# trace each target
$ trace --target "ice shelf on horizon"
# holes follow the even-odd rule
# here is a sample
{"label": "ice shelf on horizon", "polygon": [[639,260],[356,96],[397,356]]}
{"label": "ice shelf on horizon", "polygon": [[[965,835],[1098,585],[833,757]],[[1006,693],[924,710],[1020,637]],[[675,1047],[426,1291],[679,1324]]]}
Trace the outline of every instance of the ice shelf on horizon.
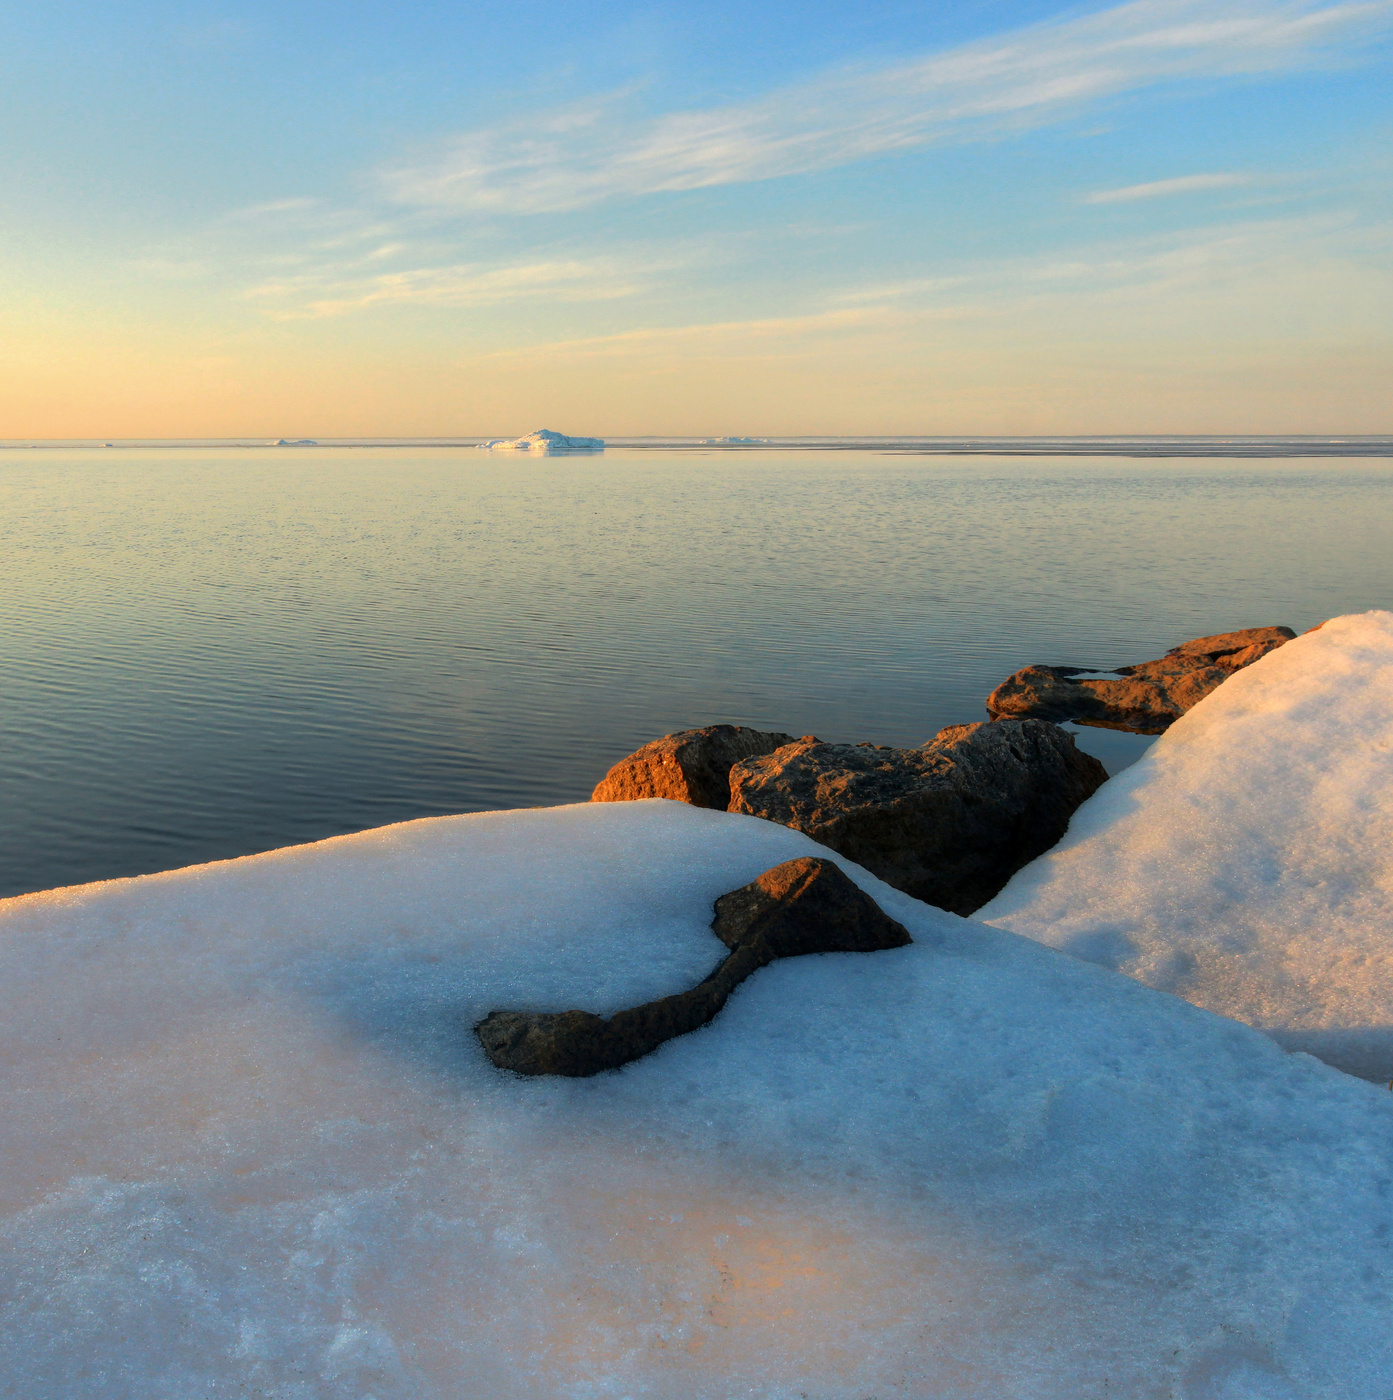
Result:
{"label": "ice shelf on horizon", "polygon": [[516,439],[495,439],[482,442],[478,446],[483,450],[500,450],[523,451],[545,454],[563,452],[595,452],[605,450],[605,441],[599,438],[573,437],[543,428]]}

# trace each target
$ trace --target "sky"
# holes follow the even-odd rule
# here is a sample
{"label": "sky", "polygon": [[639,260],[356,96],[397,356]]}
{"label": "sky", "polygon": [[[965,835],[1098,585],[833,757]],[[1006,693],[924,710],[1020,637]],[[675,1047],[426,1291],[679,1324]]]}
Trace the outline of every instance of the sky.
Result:
{"label": "sky", "polygon": [[513,0],[511,4],[177,3],[0,4],[0,438],[419,436],[522,433],[543,426],[580,434],[1393,433],[1393,0],[1150,0],[1065,7],[1039,0],[635,4]]}

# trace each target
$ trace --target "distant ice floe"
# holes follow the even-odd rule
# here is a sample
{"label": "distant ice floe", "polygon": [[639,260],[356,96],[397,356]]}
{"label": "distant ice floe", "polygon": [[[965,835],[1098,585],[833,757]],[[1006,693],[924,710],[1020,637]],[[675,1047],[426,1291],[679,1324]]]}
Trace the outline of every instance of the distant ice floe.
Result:
{"label": "distant ice floe", "polygon": [[308,439],[294,440],[288,440],[283,438],[277,440],[273,445],[278,447],[293,446],[315,446],[319,445],[317,441]]}
{"label": "distant ice floe", "polygon": [[768,443],[768,439],[753,437],[726,436],[724,437],[714,437],[703,440],[704,445],[728,445],[757,444]]}
{"label": "distant ice floe", "polygon": [[489,450],[525,451],[542,454],[604,451],[606,442],[602,439],[585,437],[572,437],[547,429],[539,429],[525,436],[514,439],[499,439],[484,441],[479,444],[480,449]]}

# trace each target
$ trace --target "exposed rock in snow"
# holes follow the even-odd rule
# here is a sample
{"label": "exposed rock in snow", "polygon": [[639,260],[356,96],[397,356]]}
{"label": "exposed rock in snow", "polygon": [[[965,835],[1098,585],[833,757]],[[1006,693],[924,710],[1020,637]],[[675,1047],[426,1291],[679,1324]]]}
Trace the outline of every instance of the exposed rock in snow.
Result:
{"label": "exposed rock in snow", "polygon": [[[440,818],[212,866],[0,903],[0,1368],[14,1395],[72,1400],[258,1394],[302,1400],[783,1396],[1048,1400],[1374,1397],[1393,1391],[1389,1242],[1393,1237],[1393,1095],[1280,1049],[1260,1033],[1014,935],[929,909],[832,856],[915,940],[891,952],[781,959],[738,988],[716,1020],[618,1072],[587,1079],[519,1079],[492,1068],[469,1028],[493,1006],[614,1010],[688,987],[723,950],[708,925],[713,900],[782,860],[826,853],[801,834],[773,824],[671,802],[638,802]],[[1330,878],[1364,878],[1356,830],[1346,866],[1332,844]],[[1236,690],[1284,661],[1285,648],[1233,682]]]}
{"label": "exposed rock in snow", "polygon": [[1279,626],[1253,629],[1195,639],[1172,649],[1161,659],[1118,668],[1115,672],[1091,672],[1082,668],[1033,665],[1017,671],[993,691],[985,704],[993,718],[1036,718],[1118,728],[1146,734],[1160,734],[1231,675],[1294,637],[1291,629]]}
{"label": "exposed rock in snow", "polygon": [[604,1018],[585,1011],[554,1013],[493,1011],[475,1030],[494,1065],[521,1073],[584,1077],[631,1063],[671,1039],[708,1025],[747,976],[778,958],[828,952],[870,952],[905,946],[912,940],[902,926],[891,919],[830,860],[804,856],[773,867],[755,881],[716,900],[713,930],[731,952],[695,987]]}
{"label": "exposed rock in snow", "polygon": [[1139,762],[1112,780],[1076,814],[1064,843],[1018,874],[978,916],[1268,1031],[1279,1042],[1380,1082],[1393,1079],[1393,613],[1376,612],[1334,619],[1238,673],[1173,726]]}
{"label": "exposed rock in snow", "polygon": [[1072,736],[1051,723],[1030,721],[948,726],[926,745],[915,749],[829,744],[808,736],[763,757],[743,760],[730,769],[731,808],[797,829],[866,867],[888,883],[934,905],[966,915],[997,893],[1012,873],[1060,840],[1076,807],[1107,779],[1102,764],[1076,748]]}
{"label": "exposed rock in snow", "polygon": [[719,724],[670,734],[651,742],[611,767],[592,794],[591,802],[631,801],[658,796],[724,811],[730,803],[730,770],[733,764],[745,758],[767,754],[792,741],[792,736],[733,725]]}
{"label": "exposed rock in snow", "polygon": [[504,450],[527,451],[542,454],[603,451],[605,447],[604,439],[568,436],[548,429],[541,429],[515,439],[498,439],[481,442],[478,447],[487,450]]}

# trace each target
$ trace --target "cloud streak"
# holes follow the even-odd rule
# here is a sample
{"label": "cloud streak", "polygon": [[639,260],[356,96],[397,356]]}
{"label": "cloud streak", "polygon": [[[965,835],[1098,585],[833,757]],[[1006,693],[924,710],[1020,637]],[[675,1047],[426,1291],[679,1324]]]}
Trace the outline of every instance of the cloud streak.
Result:
{"label": "cloud streak", "polygon": [[266,302],[266,313],[277,319],[320,319],[392,304],[460,308],[490,306],[530,299],[573,302],[619,299],[647,290],[649,276],[665,268],[626,258],[542,260],[495,266],[477,263],[412,268],[364,276],[332,276],[317,272],[271,280],[251,289],[246,296]]}
{"label": "cloud streak", "polygon": [[776,317],[633,329],[611,335],[528,344],[475,357],[478,362],[516,360],[534,364],[629,359],[649,365],[704,359],[818,357],[859,336],[858,358],[894,356],[911,365],[926,342],[944,349],[975,344],[1013,351],[1076,336],[1082,326],[1117,343],[1136,343],[1136,326],[1167,327],[1184,338],[1230,335],[1261,341],[1290,332],[1295,308],[1336,340],[1366,335],[1384,326],[1393,292],[1389,255],[1393,247],[1393,224],[1360,225],[1346,215],[1234,225],[1090,246],[1072,257],[1046,256],[987,261],[948,276],[849,289],[834,299],[839,305]]}
{"label": "cloud streak", "polygon": [[578,105],[539,119],[459,136],[428,159],[383,172],[385,190],[398,203],[423,208],[533,213],[574,209],[614,198],[764,180],[825,169],[945,140],[968,140],[1066,118],[1091,103],[1168,82],[1291,71],[1319,64],[1387,31],[1393,21],[1393,0],[1134,0],[1096,14],[1045,24],[898,65],[846,70],[780,90],[757,102],[632,120],[626,94]]}
{"label": "cloud streak", "polygon": [[1251,183],[1252,176],[1235,173],[1220,173],[1216,172],[1174,178],[1096,192],[1086,197],[1085,202],[1091,204],[1103,204],[1135,201],[1238,186]]}

